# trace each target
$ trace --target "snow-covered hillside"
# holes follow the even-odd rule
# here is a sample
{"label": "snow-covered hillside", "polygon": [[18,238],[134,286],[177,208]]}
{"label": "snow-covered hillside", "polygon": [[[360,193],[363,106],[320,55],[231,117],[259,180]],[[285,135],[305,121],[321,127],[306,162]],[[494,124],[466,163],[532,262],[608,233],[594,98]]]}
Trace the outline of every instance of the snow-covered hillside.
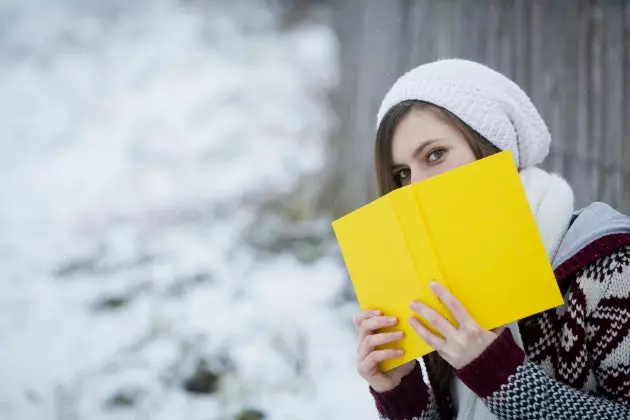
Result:
{"label": "snow-covered hillside", "polygon": [[[263,0],[83,0],[0,0],[0,420],[199,419],[376,419],[370,395],[354,370],[355,337],[350,320],[357,306],[340,298],[346,274],[335,253],[327,219],[315,212],[307,216],[292,216],[296,231],[307,230],[314,240],[286,239],[284,246],[262,252],[287,225],[286,215],[273,213],[274,201],[299,192],[299,181],[319,172],[325,163],[325,142],[333,121],[326,94],[337,83],[336,40],[329,26],[315,19],[282,26],[276,10]],[[295,253],[301,245],[308,257]]]}

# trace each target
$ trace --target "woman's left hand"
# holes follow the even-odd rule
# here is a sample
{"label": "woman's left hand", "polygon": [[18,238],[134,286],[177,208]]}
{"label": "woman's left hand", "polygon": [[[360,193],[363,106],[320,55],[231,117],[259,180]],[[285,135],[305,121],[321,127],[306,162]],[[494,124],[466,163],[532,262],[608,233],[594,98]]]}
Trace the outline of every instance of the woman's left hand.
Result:
{"label": "woman's left hand", "polygon": [[411,306],[412,310],[420,315],[444,337],[436,335],[420,323],[415,317],[411,317],[409,321],[413,329],[455,369],[461,369],[481,355],[484,350],[493,342],[504,327],[491,331],[484,330],[478,324],[468,313],[459,301],[443,286],[433,281],[430,286],[434,293],[442,300],[458,323],[457,328],[441,315],[434,310],[419,302],[413,302]]}

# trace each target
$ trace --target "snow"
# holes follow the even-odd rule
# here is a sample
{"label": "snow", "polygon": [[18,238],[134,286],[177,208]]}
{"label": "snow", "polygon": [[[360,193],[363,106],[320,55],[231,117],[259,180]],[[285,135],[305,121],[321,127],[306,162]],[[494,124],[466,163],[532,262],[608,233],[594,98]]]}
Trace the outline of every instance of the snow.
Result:
{"label": "snow", "polygon": [[[258,409],[269,419],[377,419],[367,388],[355,372],[356,337],[349,320],[357,309],[355,303],[338,301],[346,274],[338,259],[327,255],[308,265],[289,252],[265,259],[249,247],[242,234],[257,216],[256,197],[273,197],[293,191],[301,177],[319,173],[326,161],[325,141],[334,118],[326,101],[327,91],[337,83],[336,40],[329,26],[316,20],[279,31],[277,4],[260,0],[211,1],[136,0],[86,1],[0,0],[0,347],[0,419],[228,419],[245,409]],[[217,392],[193,395],[182,386],[201,359],[222,376]],[[119,393],[133,398],[129,405],[111,403]]]}

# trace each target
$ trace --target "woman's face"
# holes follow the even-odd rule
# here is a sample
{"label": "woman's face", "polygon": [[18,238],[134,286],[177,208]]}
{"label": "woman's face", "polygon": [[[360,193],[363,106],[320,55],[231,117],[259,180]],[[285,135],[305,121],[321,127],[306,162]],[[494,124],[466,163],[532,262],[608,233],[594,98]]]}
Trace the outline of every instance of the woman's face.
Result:
{"label": "woman's face", "polygon": [[465,138],[456,128],[452,127],[436,116],[433,111],[426,109],[413,109],[402,118],[395,130],[392,141],[393,178],[398,180],[402,186],[409,185],[474,161],[476,157]]}

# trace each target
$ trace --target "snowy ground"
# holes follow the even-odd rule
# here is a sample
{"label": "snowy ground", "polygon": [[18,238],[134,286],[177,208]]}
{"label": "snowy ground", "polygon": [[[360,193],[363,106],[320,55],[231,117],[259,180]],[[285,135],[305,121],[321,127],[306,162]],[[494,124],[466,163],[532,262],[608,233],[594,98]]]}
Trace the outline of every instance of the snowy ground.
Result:
{"label": "snowy ground", "polygon": [[[354,371],[355,336],[349,320],[357,307],[340,299],[345,272],[326,240],[319,244],[321,258],[297,258],[290,245],[265,256],[248,244],[270,242],[283,216],[259,219],[260,201],[292,191],[303,176],[317,173],[325,162],[324,144],[331,122],[325,91],[336,84],[336,41],[329,27],[312,21],[279,31],[277,15],[264,1],[86,0],[0,0],[0,419],[204,419],[257,419],[256,411],[268,419],[376,419],[369,393]],[[328,220],[310,219],[306,225],[313,231],[328,231]]]}

